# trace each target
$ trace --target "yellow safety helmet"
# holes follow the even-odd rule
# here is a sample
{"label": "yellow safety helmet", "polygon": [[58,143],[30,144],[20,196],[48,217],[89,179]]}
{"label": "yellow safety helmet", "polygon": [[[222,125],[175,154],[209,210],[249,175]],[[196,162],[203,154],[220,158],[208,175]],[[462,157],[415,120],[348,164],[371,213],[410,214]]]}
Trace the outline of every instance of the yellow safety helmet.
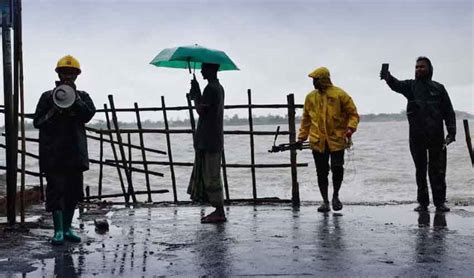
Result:
{"label": "yellow safety helmet", "polygon": [[67,55],[58,60],[57,65],[55,71],[59,73],[59,69],[64,68],[72,68],[77,70],[79,75],[81,72],[81,70],[79,61],[72,56],[71,55]]}

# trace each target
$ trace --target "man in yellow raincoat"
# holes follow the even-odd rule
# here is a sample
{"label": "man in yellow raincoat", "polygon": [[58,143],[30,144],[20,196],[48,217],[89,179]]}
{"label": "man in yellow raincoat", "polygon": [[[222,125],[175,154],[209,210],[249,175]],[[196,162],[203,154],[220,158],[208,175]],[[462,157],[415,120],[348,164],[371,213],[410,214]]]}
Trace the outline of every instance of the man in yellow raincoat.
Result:
{"label": "man in yellow raincoat", "polygon": [[[298,136],[298,140],[301,142],[308,139],[313,152],[316,168],[318,180],[318,185],[323,199],[323,203],[318,209],[319,212],[326,212],[330,211],[328,195],[328,181],[329,169],[331,169],[334,190],[332,201],[332,206],[335,211],[341,210],[343,206],[339,199],[339,191],[342,185],[344,169],[344,152],[352,135],[356,131],[359,120],[359,115],[352,99],[344,90],[333,85],[330,79],[330,74],[328,69],[324,67],[319,67],[308,75],[313,79],[313,84],[315,89],[306,96],[302,118]],[[329,158],[331,162],[329,167]]]}

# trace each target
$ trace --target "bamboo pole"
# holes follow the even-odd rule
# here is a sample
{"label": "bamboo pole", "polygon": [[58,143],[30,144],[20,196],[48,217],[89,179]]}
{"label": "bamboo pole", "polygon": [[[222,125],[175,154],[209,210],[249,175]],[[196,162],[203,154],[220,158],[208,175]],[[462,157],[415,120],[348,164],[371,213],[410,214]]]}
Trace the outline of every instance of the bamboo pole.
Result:
{"label": "bamboo pole", "polygon": [[[148,164],[145,163],[143,166],[145,171],[145,178],[147,191],[151,193],[148,194],[148,202],[152,202],[150,180],[149,181],[148,168]],[[146,157],[144,139],[143,134],[141,131],[139,134],[140,147],[141,151],[142,158],[146,163]],[[137,126],[139,130],[142,130],[142,126],[140,114],[138,105],[135,101],[134,105],[136,114]],[[131,151],[131,148],[132,142],[129,142],[129,148]],[[130,158],[129,162],[133,160]],[[130,167],[132,166],[130,163]]]}
{"label": "bamboo pole", "polygon": [[115,107],[113,97],[113,95],[108,95],[109,102],[112,112],[112,119],[114,124],[114,128],[116,133],[117,139],[119,145],[119,149],[121,156],[122,163],[124,167],[125,175],[127,180],[128,186],[128,193],[132,196],[132,200],[135,204],[137,202],[136,198],[134,194],[133,181],[132,183],[130,172],[127,166],[126,158],[123,144],[122,143],[122,138],[119,129],[117,115],[115,111]]}
{"label": "bamboo pole", "polygon": [[257,199],[256,177],[255,168],[255,152],[254,147],[253,120],[251,104],[252,104],[251,97],[251,91],[249,88],[247,92],[248,96],[248,103],[249,105],[248,112],[249,129],[250,135],[250,145],[251,165],[252,186],[253,199]]}
{"label": "bamboo pole", "polygon": [[[289,168],[293,165],[291,164],[286,163],[262,164],[249,164],[232,164],[226,163],[226,167],[229,168],[249,168],[253,167],[258,168]],[[147,161],[146,163],[150,165],[161,165],[166,166],[170,165],[170,162],[166,161]],[[173,165],[178,166],[193,166],[194,164],[195,163],[189,162],[177,162],[173,161]],[[297,167],[308,167],[308,163],[296,163]],[[146,162],[140,161],[131,161],[132,164],[143,164]],[[112,160],[106,160],[104,165],[109,165],[106,163],[113,163],[116,161]],[[95,161],[93,160],[90,162],[92,163]]]}
{"label": "bamboo pole", "polygon": [[[159,154],[163,154],[166,155],[167,153],[163,151],[149,148],[145,147],[146,148],[142,148],[146,151]],[[129,145],[130,144],[124,144],[124,146],[130,147],[134,149],[142,149],[141,147],[133,144]],[[91,135],[87,135],[87,139],[88,138],[95,140],[100,140],[100,137],[93,136]],[[115,141],[111,141],[106,139],[102,139],[105,140],[103,141],[108,143],[119,144]],[[112,132],[107,132],[98,130],[97,133],[100,134],[100,133],[105,134],[109,134]]]}
{"label": "bamboo pole", "polygon": [[7,24],[7,12],[3,10],[2,19],[2,50],[3,58],[4,104],[6,140],[6,161],[7,169],[6,173],[7,203],[7,221],[10,226],[13,226],[16,222],[16,206],[17,172],[17,142],[18,132],[15,128],[16,124],[15,125],[16,118],[14,118],[14,105],[12,89],[12,47],[11,32],[10,28]]}
{"label": "bamboo pole", "polygon": [[[232,130],[228,131],[224,131],[224,135],[260,135],[273,136],[277,133],[274,131],[253,131],[253,132],[242,130]],[[145,129],[141,130],[135,129],[119,129],[119,133],[153,133],[166,134],[167,131],[164,129]],[[168,132],[171,134],[193,134],[195,130],[191,129],[170,129]],[[287,135],[290,133],[287,131],[280,131],[278,135]],[[107,134],[116,132],[112,130],[111,131],[103,130],[102,132]],[[97,131],[98,134],[101,131]]]}
{"label": "bamboo pole", "polygon": [[130,169],[130,178],[132,181],[133,177],[133,170],[131,168],[132,166],[129,161],[133,160],[132,159],[132,151],[130,146],[131,140],[131,134],[129,134],[131,133],[127,134],[127,141],[129,144],[127,150],[128,148],[128,169]]}
{"label": "bamboo pole", "polygon": [[176,184],[176,180],[175,176],[173,160],[172,153],[171,142],[168,122],[166,105],[164,96],[161,96],[162,109],[165,127],[166,132],[167,150],[169,161],[169,165],[171,177],[172,186],[174,202],[176,203],[178,202]]}
{"label": "bamboo pole", "polygon": [[[119,194],[112,194],[102,195],[101,197],[102,199],[111,198],[121,197],[124,195],[117,193]],[[151,193],[154,194],[160,194],[167,193],[170,191],[166,189],[161,189],[163,190],[152,190]],[[143,195],[148,194],[148,191],[135,191],[135,195]],[[99,199],[100,199],[99,196],[91,196],[83,198],[86,200]]]}
{"label": "bamboo pole", "polygon": [[[43,178],[44,179],[43,175],[39,174],[38,177],[39,177],[40,187],[40,199],[41,201],[45,201],[44,190],[44,182]],[[25,172],[26,174],[26,169]]]}
{"label": "bamboo pole", "polygon": [[[122,191],[125,199],[125,203],[129,204],[129,196],[126,191],[122,175],[122,174],[117,162],[116,166]],[[118,162],[118,157],[114,142],[113,144],[112,142],[114,141],[113,138],[112,133],[109,133],[109,137],[114,158],[115,161]],[[111,129],[111,123],[108,112],[105,113],[107,127],[110,131]],[[107,110],[107,106],[108,105],[104,104],[104,109]]]}
{"label": "bamboo pole", "polygon": [[[124,167],[121,162],[112,160],[106,160],[106,161],[102,163],[107,166],[119,167],[121,170]],[[157,172],[149,170],[147,172],[150,175],[162,177],[165,175],[162,173]],[[137,168],[131,167],[133,168],[128,167],[127,165],[127,168],[130,168],[131,171],[139,173],[145,173],[145,171],[143,169]],[[90,159],[90,163],[94,163],[97,164],[101,163],[99,161],[94,159]]]}
{"label": "bamboo pole", "polygon": [[468,150],[469,155],[470,155],[472,165],[474,168],[474,157],[472,145],[472,141],[471,140],[469,127],[468,120],[464,118],[463,122],[465,133],[466,142]]}
{"label": "bamboo pole", "polygon": [[223,174],[224,188],[225,192],[226,200],[229,200],[230,199],[229,194],[228,180],[227,171],[227,166],[225,154],[225,150],[223,148],[222,153],[222,168]]}
{"label": "bamboo pole", "polygon": [[194,144],[194,139],[196,127],[194,115],[193,108],[191,101],[190,95],[188,94],[186,94],[187,101],[189,114],[190,120],[191,130],[193,137],[193,142]]}
{"label": "bamboo pole", "polygon": [[[289,108],[287,104],[252,104],[250,107],[254,109],[285,109]],[[244,104],[242,105],[224,105],[224,109],[228,110],[229,109],[248,109],[250,105]],[[142,107],[139,112],[151,112],[162,111],[162,107]],[[177,106],[173,107],[167,107],[167,111],[181,111],[188,110],[190,106]],[[135,108],[117,108],[115,112],[135,112]],[[110,110],[104,109],[99,109],[95,112],[110,112]],[[295,108],[303,108],[303,104],[295,104]]]}
{"label": "bamboo pole", "polygon": [[103,159],[104,161],[103,154],[103,147],[104,143],[103,139],[103,135],[101,132],[100,137],[100,143],[99,152],[100,150],[99,157],[99,174],[98,189],[98,193],[99,199],[102,194],[102,190],[103,174]]}
{"label": "bamboo pole", "polygon": [[[15,32],[17,35],[17,52],[18,58],[16,64],[18,66],[19,82],[20,113],[20,121],[21,137],[24,138],[25,136],[25,121],[24,94],[24,83],[23,60],[23,52],[22,45],[23,47],[22,36],[22,0],[16,0],[16,26]],[[24,139],[21,139],[21,147],[22,151],[20,160],[21,158],[20,190],[20,201],[21,223],[24,224],[25,220],[25,204],[24,200],[25,184],[25,171],[26,163],[25,159],[26,144]]]}
{"label": "bamboo pole", "polygon": [[[295,149],[291,149],[290,152],[291,174],[292,184],[292,202],[294,206],[300,206],[299,185],[297,179],[297,153]],[[287,95],[288,109],[288,113],[289,135],[289,143],[292,144],[296,142],[296,131],[295,114],[294,95],[292,94]]]}

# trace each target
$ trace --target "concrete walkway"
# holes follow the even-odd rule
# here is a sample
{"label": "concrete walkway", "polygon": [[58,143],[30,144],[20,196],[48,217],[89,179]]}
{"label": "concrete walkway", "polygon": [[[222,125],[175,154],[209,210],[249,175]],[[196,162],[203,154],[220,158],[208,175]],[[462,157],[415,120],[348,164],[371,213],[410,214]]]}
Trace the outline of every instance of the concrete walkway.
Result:
{"label": "concrete walkway", "polygon": [[[227,208],[228,222],[223,224],[200,224],[199,220],[204,211],[200,206],[161,206],[130,208],[114,208],[108,212],[95,209],[84,212],[82,219],[75,222],[83,239],[83,243],[52,247],[48,241],[53,229],[49,219],[20,237],[7,233],[0,234],[3,238],[0,248],[0,277],[22,277],[52,277],[54,273],[60,277],[143,277],[170,276],[196,277],[200,276],[219,277],[237,276],[264,277],[286,276],[349,277],[472,277],[474,270],[474,206],[455,206],[452,212],[444,214],[429,213],[421,214],[412,211],[413,205],[361,206],[345,206],[342,213],[317,214],[315,205],[303,205],[299,210],[287,205],[261,205],[257,206],[232,206]],[[108,233],[101,235],[95,232],[93,218],[107,216],[111,225]]]}

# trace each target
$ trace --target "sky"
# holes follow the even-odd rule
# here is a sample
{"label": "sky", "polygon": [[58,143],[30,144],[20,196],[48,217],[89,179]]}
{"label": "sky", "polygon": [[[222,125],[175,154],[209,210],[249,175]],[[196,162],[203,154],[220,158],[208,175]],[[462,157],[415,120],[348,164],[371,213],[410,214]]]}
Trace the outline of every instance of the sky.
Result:
{"label": "sky", "polygon": [[[251,89],[253,104],[285,103],[287,94],[294,93],[296,102],[303,103],[306,94],[312,90],[312,80],[306,75],[320,65],[329,68],[333,82],[351,95],[360,113],[397,113],[405,109],[406,101],[402,96],[392,92],[378,76],[382,63],[390,63],[390,73],[400,79],[414,79],[415,60],[419,56],[429,56],[434,66],[433,79],[444,84],[448,91],[455,109],[474,113],[473,56],[473,2],[452,0],[416,1],[344,1],[340,0],[320,1],[210,0],[206,1],[84,0],[23,0],[23,39],[26,111],[32,113],[42,92],[52,89],[57,76],[54,70],[57,60],[68,53],[80,60],[82,72],[77,81],[78,89],[88,91],[97,107],[103,107],[108,95],[113,93],[116,107],[132,107],[135,101],[142,107],[161,106],[160,97],[165,96],[167,106],[186,105],[185,95],[190,88],[190,76],[185,69],[156,68],[148,63],[163,49],[176,46],[196,44],[225,51],[242,70],[221,72],[218,76],[226,91],[226,104],[243,104],[247,102],[247,89]],[[285,110],[256,110],[255,114],[285,114]],[[142,118],[154,120],[162,119],[160,113],[148,113]],[[118,117],[125,121],[135,120],[134,113]],[[186,118],[185,112],[170,114],[171,118]],[[247,111],[234,110],[227,113],[246,116]],[[207,83],[197,74],[202,88]]]}

